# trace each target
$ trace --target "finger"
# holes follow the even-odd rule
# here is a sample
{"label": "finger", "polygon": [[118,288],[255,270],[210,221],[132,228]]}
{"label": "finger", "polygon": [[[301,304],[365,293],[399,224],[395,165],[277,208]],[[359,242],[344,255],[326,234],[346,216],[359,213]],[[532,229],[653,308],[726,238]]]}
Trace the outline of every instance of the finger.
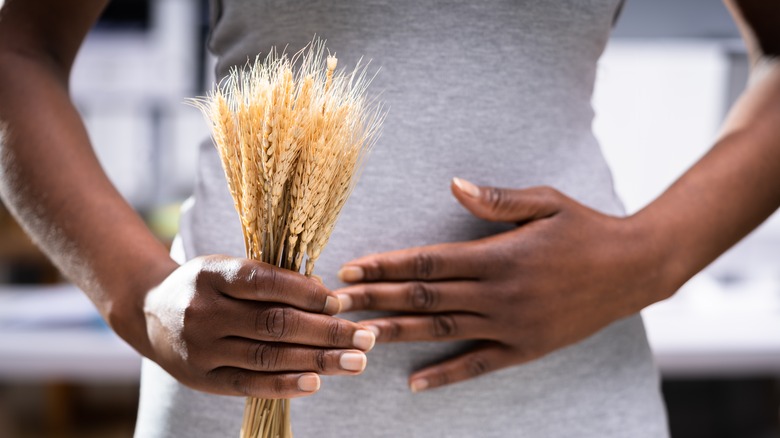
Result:
{"label": "finger", "polygon": [[468,311],[474,311],[477,306],[474,299],[475,293],[480,288],[480,284],[474,281],[438,282],[412,281],[414,282],[384,283],[364,283],[351,286],[335,291],[340,301],[341,312],[363,310],[376,310],[423,313],[431,312]]}
{"label": "finger", "polygon": [[305,312],[288,306],[270,305],[250,305],[237,301],[226,304],[228,313],[242,316],[226,322],[224,336],[236,336],[261,341],[279,342],[309,346],[333,348],[356,348],[367,352],[374,346],[375,340],[374,333],[351,321],[336,318],[329,316]]}
{"label": "finger", "polygon": [[233,338],[220,343],[218,350],[213,352],[213,356],[218,356],[223,363],[219,364],[255,371],[268,372],[311,372],[328,375],[345,374],[352,375],[361,373],[366,368],[367,360],[366,355],[360,350],[339,350],[305,347],[287,344],[251,341],[246,339]]}
{"label": "finger", "polygon": [[318,375],[313,373],[293,373],[271,374],[249,371],[244,369],[229,367],[220,367],[209,372],[209,377],[222,389],[221,393],[225,395],[248,396],[264,399],[271,399],[292,398],[309,395],[318,391],[320,387],[320,379]]}
{"label": "finger", "polygon": [[548,217],[555,215],[560,210],[564,197],[557,191],[549,187],[537,187],[526,189],[510,189],[482,186],[477,186],[466,180],[454,177],[451,184],[451,190],[460,203],[474,215],[485,220],[503,222],[523,223]]}
{"label": "finger", "polygon": [[483,317],[471,314],[455,313],[443,313],[427,316],[402,316],[362,321],[361,324],[376,334],[376,342],[442,341],[476,339],[490,339],[486,323]]}
{"label": "finger", "polygon": [[225,257],[223,258],[211,258],[202,266],[198,280],[205,280],[218,291],[237,299],[272,302],[291,305],[304,310],[329,314],[336,314],[339,310],[339,305],[337,297],[321,283],[297,273],[268,264],[251,260]]}
{"label": "finger", "polygon": [[496,343],[488,343],[457,357],[419,371],[410,376],[409,385],[412,392],[418,392],[471,379],[509,366],[514,363],[509,347]]}
{"label": "finger", "polygon": [[480,274],[479,265],[474,261],[479,259],[481,255],[475,245],[467,243],[449,243],[443,244],[413,248],[371,255],[348,262],[338,273],[340,279],[345,282],[376,281],[427,280],[459,279],[478,278]]}

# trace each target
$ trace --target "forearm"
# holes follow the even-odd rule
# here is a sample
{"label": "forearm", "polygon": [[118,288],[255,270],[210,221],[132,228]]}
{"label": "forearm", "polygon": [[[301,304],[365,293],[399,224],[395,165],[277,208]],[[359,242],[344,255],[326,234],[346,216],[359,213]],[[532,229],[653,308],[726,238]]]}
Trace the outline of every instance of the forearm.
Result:
{"label": "forearm", "polygon": [[9,207],[35,241],[67,276],[87,292],[105,318],[119,334],[143,353],[148,350],[142,308],[143,295],[175,268],[176,264],[169,258],[165,249],[152,235],[138,216],[116,191],[103,172],[95,156],[80,118],[71,101],[65,84],[66,80],[57,63],[40,56],[4,51],[0,56],[0,120],[5,127],[0,154],[0,192]]}
{"label": "forearm", "polygon": [[780,64],[763,66],[764,71],[755,72],[751,84],[730,112],[718,140],[712,150],[697,163],[655,201],[634,216],[641,229],[652,235],[652,250],[661,252],[660,260],[666,260],[665,273],[668,288],[662,293],[669,294],[760,224],[780,206]]}

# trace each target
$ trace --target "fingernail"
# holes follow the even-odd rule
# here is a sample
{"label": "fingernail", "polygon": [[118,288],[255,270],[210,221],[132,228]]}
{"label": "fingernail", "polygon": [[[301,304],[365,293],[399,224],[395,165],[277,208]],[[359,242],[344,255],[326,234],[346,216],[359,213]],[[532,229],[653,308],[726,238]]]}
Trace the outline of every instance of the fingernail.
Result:
{"label": "fingernail", "polygon": [[373,325],[368,325],[370,326],[366,326],[366,329],[372,332],[375,336],[375,338],[378,338],[380,333],[380,331],[378,327]]}
{"label": "fingernail", "polygon": [[334,315],[340,312],[341,305],[340,303],[340,299],[336,298],[337,297],[327,296],[323,312],[332,315]]}
{"label": "fingernail", "polygon": [[297,383],[299,390],[306,392],[312,392],[317,391],[320,387],[320,381],[319,377],[315,374],[307,374],[302,376],[298,379]]}
{"label": "fingernail", "polygon": [[423,378],[419,378],[421,379],[416,379],[411,382],[410,386],[411,392],[416,393],[422,391],[428,388],[429,384],[428,380]]}
{"label": "fingernail", "polygon": [[457,178],[453,178],[453,182],[461,191],[470,196],[476,198],[480,196],[480,191],[479,187],[468,181],[460,178],[455,177]]}
{"label": "fingernail", "polygon": [[342,369],[350,371],[361,371],[365,369],[367,359],[364,353],[353,353],[343,353],[340,358],[339,363]]}
{"label": "fingernail", "polygon": [[370,351],[373,347],[375,343],[376,338],[375,334],[371,331],[365,330],[357,330],[353,337],[353,344],[355,347],[365,351]]}
{"label": "fingernail", "polygon": [[340,306],[340,312],[345,312],[350,310],[352,306],[352,300],[350,296],[346,294],[339,294],[337,295]]}
{"label": "fingernail", "polygon": [[338,273],[339,279],[344,282],[354,282],[361,281],[364,277],[364,271],[361,267],[353,266],[345,266],[340,269]]}

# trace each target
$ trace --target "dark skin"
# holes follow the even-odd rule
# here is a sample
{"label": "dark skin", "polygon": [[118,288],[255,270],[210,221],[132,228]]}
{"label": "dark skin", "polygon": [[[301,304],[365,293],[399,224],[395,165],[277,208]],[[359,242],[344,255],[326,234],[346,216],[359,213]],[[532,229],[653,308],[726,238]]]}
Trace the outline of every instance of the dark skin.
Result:
{"label": "dark skin", "polygon": [[[735,106],[714,149],[650,206],[628,218],[610,217],[582,205],[550,188],[520,189],[475,188],[462,180],[451,188],[456,198],[479,218],[522,224],[512,231],[476,241],[417,248],[369,256],[347,263],[341,277],[355,284],[334,293],[316,281],[257,262],[221,256],[200,257],[179,267],[107,180],[94,154],[82,123],[68,95],[68,79],[75,54],[106,2],[102,0],[9,0],[0,12],[0,120],[4,124],[0,164],[0,194],[33,238],[66,274],[88,294],[114,330],[130,344],[189,387],[213,393],[271,398],[310,395],[319,388],[318,374],[358,374],[366,364],[363,352],[372,348],[373,336],[366,328],[376,327],[379,341],[477,339],[482,344],[458,357],[415,373],[409,380],[415,390],[433,388],[532,360],[589,336],[610,323],[671,295],[680,285],[760,223],[780,205],[780,69],[775,65],[763,67],[763,73]],[[754,61],[776,53],[780,40],[770,18],[780,17],[780,7],[771,2],[734,0],[728,4],[743,30]],[[395,310],[408,315],[355,323],[332,317],[340,308],[349,309]]]}
{"label": "dark skin", "polygon": [[680,286],[762,222],[780,206],[780,62],[763,65],[766,58],[780,55],[780,3],[756,1],[726,1],[739,26],[749,49],[755,80],[732,110],[714,147],[657,200],[629,218],[611,217],[591,209],[550,188],[512,189],[473,186],[470,182],[454,179],[451,189],[454,196],[470,212],[481,219],[519,224],[513,231],[474,241],[415,248],[367,256],[347,263],[340,272],[341,279],[354,284],[339,291],[343,310],[399,311],[401,315],[360,322],[377,333],[377,342],[479,340],[474,349],[411,374],[408,382],[413,392],[435,388],[536,359],[587,337],[615,321],[671,296]]}
{"label": "dark skin", "polygon": [[179,266],[112,186],[97,161],[82,122],[68,95],[68,80],[73,60],[82,40],[108,2],[101,0],[10,0],[0,11],[0,120],[4,124],[0,164],[0,192],[13,213],[59,268],[88,294],[112,328],[140,353],[156,362],[175,378],[194,389],[228,395],[248,395],[265,398],[290,398],[314,393],[319,387],[319,374],[359,374],[367,364],[364,353],[373,346],[374,336],[357,324],[330,316],[340,309],[335,295],[318,282],[284,270],[253,261],[222,256],[201,257]]}

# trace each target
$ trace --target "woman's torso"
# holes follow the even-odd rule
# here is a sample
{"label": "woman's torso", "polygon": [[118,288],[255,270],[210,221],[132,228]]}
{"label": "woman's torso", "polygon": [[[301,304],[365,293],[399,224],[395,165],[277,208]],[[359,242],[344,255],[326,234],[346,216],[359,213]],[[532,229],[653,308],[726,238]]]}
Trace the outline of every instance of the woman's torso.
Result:
{"label": "woman's torso", "polygon": [[[390,108],[382,135],[316,269],[330,288],[340,286],[334,275],[341,263],[368,253],[441,242],[468,240],[507,230],[506,226],[488,223],[470,216],[449,194],[449,180],[456,175],[480,184],[508,187],[551,185],[589,206],[611,214],[623,213],[612,187],[611,176],[591,131],[593,114],[590,104],[597,62],[607,40],[620,0],[474,1],[408,0],[285,1],[213,0],[216,12],[209,46],[218,59],[217,76],[274,46],[295,52],[317,35],[327,40],[342,66],[353,66],[360,55],[382,68],[371,87]],[[293,423],[296,436],[602,436],[665,437],[666,426],[657,377],[639,316],[618,322],[588,339],[531,363],[423,394],[411,394],[406,386],[409,372],[467,348],[465,343],[422,343],[379,345],[370,353],[368,370],[359,377],[326,377],[318,395],[293,401]],[[178,436],[167,431],[187,430],[186,436],[237,435],[243,407],[242,400],[206,395],[181,387],[152,364],[146,362],[138,436]],[[184,214],[181,231],[185,258],[215,253],[243,256],[241,233],[214,148],[206,143],[202,147],[194,205]]]}

